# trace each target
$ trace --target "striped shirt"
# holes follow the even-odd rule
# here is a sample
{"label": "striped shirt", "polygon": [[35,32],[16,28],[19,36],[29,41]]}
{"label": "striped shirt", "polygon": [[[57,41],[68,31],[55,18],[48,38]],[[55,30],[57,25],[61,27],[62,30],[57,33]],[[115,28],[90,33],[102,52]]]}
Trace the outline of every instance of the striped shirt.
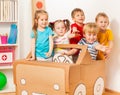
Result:
{"label": "striped shirt", "polygon": [[98,41],[96,41],[93,43],[87,43],[85,38],[83,38],[77,43],[83,45],[87,45],[88,52],[89,52],[93,60],[97,60],[96,59],[98,53],[98,50],[95,49],[95,47],[98,43],[99,45]]}

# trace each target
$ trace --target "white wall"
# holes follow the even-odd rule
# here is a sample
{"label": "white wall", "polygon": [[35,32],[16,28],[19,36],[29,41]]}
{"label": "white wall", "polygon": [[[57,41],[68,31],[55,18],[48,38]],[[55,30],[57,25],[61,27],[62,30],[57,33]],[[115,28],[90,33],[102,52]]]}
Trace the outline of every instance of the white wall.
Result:
{"label": "white wall", "polygon": [[[84,10],[86,17],[86,18],[85,22],[92,21],[94,21],[94,19],[97,13],[100,12],[104,12],[108,14],[110,21],[110,27],[113,31],[114,37],[114,48],[111,56],[107,63],[106,67],[107,67],[106,71],[107,75],[107,80],[106,87],[113,90],[120,92],[120,81],[119,83],[120,77],[120,43],[119,45],[120,37],[120,13],[119,11],[120,7],[119,0],[45,0],[46,6],[46,10],[48,11],[49,15],[49,21],[53,21],[57,19],[65,19],[67,18],[71,20],[72,23],[71,16],[71,12],[74,8],[78,7]],[[22,24],[21,27],[22,28],[20,32],[21,32],[21,58],[24,58],[27,54],[29,52],[30,46],[30,40],[31,24],[31,4],[31,0],[20,0],[21,3],[20,4],[22,7],[22,9],[20,9],[20,13],[22,17],[19,17]],[[23,2],[25,3],[22,3]]]}
{"label": "white wall", "polygon": [[30,50],[30,34],[32,27],[32,21],[31,17],[32,19],[31,10],[31,0],[19,0],[19,30],[20,34],[19,32],[20,36],[20,58],[25,58]]}

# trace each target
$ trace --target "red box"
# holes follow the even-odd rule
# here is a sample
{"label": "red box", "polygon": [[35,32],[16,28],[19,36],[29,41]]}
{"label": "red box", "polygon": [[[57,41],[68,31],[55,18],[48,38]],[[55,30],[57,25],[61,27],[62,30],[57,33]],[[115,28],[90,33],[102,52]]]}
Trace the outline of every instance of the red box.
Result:
{"label": "red box", "polygon": [[12,63],[14,59],[14,57],[15,47],[9,46],[1,46],[0,49],[0,67],[2,65],[3,66],[8,65],[12,65]]}

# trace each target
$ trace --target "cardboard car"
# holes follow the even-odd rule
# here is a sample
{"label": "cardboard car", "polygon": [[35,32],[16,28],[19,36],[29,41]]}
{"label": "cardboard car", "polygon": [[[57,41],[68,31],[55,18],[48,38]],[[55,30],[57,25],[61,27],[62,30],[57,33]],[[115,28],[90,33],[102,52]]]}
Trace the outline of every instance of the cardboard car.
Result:
{"label": "cardboard car", "polygon": [[[70,63],[69,65],[69,58],[66,58],[63,63],[63,61],[56,61],[57,59],[56,60],[55,58],[55,62],[49,62],[35,61],[19,60],[14,61],[14,80],[16,87],[16,94],[19,95],[102,95],[103,91],[104,93],[105,81],[105,64],[104,60],[92,60],[90,55],[87,50],[87,46],[79,45],[58,45],[55,47],[64,48],[75,48],[80,49],[81,52],[80,53],[77,60],[76,59],[76,63]],[[63,56],[65,55],[61,55],[59,56]]]}

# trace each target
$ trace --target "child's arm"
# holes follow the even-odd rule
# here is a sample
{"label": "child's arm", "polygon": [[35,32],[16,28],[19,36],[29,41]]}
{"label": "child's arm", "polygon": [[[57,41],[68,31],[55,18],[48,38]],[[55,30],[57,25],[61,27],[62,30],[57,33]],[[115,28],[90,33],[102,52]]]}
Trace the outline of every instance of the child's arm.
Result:
{"label": "child's arm", "polygon": [[113,47],[113,41],[109,41],[109,46],[108,46],[110,50],[110,52]]}
{"label": "child's arm", "polygon": [[35,60],[35,38],[32,38],[31,42],[31,46],[32,56],[31,60]]}
{"label": "child's arm", "polygon": [[68,36],[69,39],[74,38],[76,35],[74,33],[70,33]]}
{"label": "child's arm", "polygon": [[55,33],[54,33],[53,37],[52,35],[53,39],[59,36]]}
{"label": "child's arm", "polygon": [[47,57],[51,56],[53,49],[53,37],[51,36],[49,36],[49,50],[46,54]]}
{"label": "child's arm", "polygon": [[74,49],[76,48],[72,49],[68,51],[63,53],[65,55],[66,55],[70,56],[75,54],[78,50],[79,49]]}
{"label": "child's arm", "polygon": [[31,56],[33,57],[25,59],[28,60],[35,60],[35,38],[32,38],[31,41],[31,53],[32,55]]}
{"label": "child's arm", "polygon": [[105,56],[107,59],[112,50],[113,46],[113,41],[109,41],[109,45],[107,50],[105,52]]}
{"label": "child's arm", "polygon": [[104,52],[108,50],[108,47],[100,44],[98,43],[99,44],[95,45],[95,49],[98,50],[103,51]]}

